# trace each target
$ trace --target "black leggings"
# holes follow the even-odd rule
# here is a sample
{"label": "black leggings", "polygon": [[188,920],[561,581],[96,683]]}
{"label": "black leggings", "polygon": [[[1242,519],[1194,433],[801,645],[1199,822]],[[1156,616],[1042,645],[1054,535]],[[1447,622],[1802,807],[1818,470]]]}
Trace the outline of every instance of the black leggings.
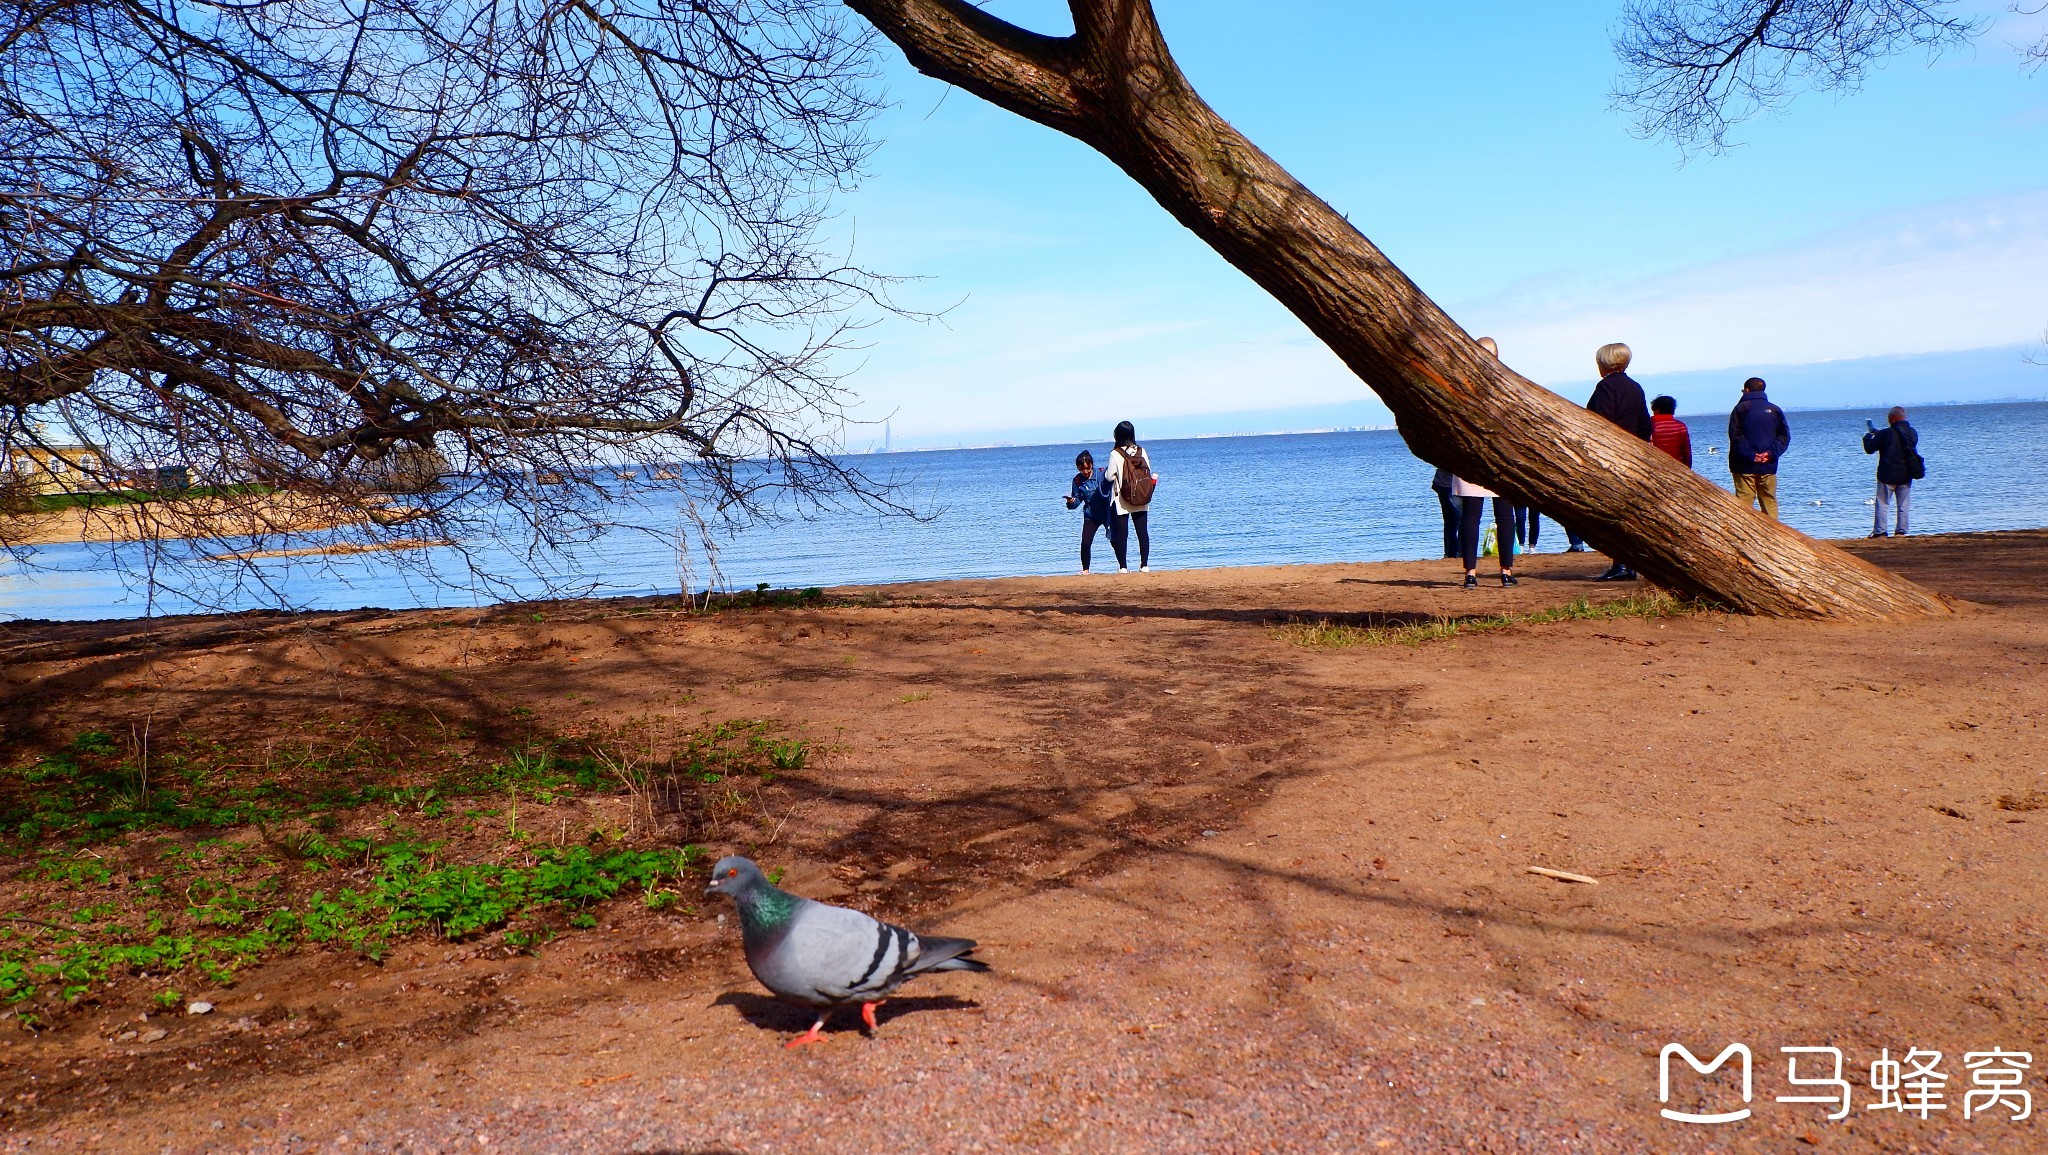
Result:
{"label": "black leggings", "polygon": [[1444,544],[1443,557],[1447,559],[1460,557],[1462,552],[1460,542],[1462,515],[1460,499],[1452,496],[1448,489],[1436,489],[1443,520]]}
{"label": "black leggings", "polygon": [[1135,528],[1139,546],[1141,568],[1149,564],[1149,546],[1148,511],[1141,510],[1127,514],[1113,513],[1109,527],[1109,538],[1120,568],[1127,568],[1127,548],[1129,529]]}
{"label": "black leggings", "polygon": [[1084,514],[1080,551],[1081,568],[1085,571],[1091,569],[1092,544],[1098,530],[1103,528],[1103,523],[1088,517]]}
{"label": "black leggings", "polygon": [[[1475,571],[1481,547],[1480,525],[1486,499],[1466,496],[1463,501],[1463,513],[1461,539],[1465,571]],[[1497,497],[1492,499],[1500,564],[1503,571],[1512,569],[1515,545],[1514,520],[1515,506],[1504,499]]]}

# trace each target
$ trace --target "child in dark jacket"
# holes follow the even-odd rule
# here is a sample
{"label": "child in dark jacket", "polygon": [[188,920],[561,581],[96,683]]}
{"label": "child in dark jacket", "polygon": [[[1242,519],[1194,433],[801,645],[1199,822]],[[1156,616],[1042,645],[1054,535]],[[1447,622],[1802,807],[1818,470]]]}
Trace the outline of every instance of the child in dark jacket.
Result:
{"label": "child in dark jacket", "polygon": [[1097,531],[1106,527],[1111,513],[1110,495],[1103,471],[1095,467],[1091,452],[1083,451],[1075,459],[1076,472],[1065,500],[1067,509],[1082,509],[1083,521],[1080,552],[1081,574],[1091,572],[1092,543]]}

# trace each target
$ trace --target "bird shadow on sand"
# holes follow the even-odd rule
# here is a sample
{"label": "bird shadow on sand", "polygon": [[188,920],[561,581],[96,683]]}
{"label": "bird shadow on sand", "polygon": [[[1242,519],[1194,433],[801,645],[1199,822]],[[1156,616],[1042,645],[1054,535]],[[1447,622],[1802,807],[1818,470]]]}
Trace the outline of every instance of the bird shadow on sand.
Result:
{"label": "bird shadow on sand", "polygon": [[[732,1006],[747,1023],[764,1030],[798,1032],[806,1031],[815,1019],[815,1011],[786,1003],[772,997],[748,992],[727,992],[714,999],[713,1006]],[[958,1011],[979,1009],[979,1002],[949,995],[893,997],[877,1008],[877,1024],[884,1024],[900,1016],[931,1011]],[[826,1034],[864,1032],[858,1009],[844,1008],[834,1013],[826,1028]]]}

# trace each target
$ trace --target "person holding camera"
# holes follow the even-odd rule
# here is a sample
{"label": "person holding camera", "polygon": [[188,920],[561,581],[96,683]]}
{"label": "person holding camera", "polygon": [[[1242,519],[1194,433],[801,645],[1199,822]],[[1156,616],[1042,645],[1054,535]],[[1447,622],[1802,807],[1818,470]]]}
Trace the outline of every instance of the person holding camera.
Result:
{"label": "person holding camera", "polygon": [[[1887,427],[1880,429],[1866,419],[1867,431],[1862,440],[1866,454],[1876,454],[1876,498],[1872,538],[1907,536],[1911,486],[1913,481],[1925,476],[1925,465],[1917,450],[1918,434],[1909,423],[1904,407],[1892,407],[1887,416]],[[1888,508],[1895,501],[1897,511],[1894,530],[1887,534]]]}

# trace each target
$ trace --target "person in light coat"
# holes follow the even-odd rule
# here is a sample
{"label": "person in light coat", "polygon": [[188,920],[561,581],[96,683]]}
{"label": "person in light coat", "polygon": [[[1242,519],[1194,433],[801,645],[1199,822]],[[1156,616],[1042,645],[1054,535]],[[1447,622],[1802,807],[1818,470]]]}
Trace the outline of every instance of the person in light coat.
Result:
{"label": "person in light coat", "polygon": [[1130,421],[1122,421],[1115,427],[1110,462],[1105,471],[1104,482],[1112,500],[1112,515],[1109,527],[1110,542],[1118,561],[1118,573],[1128,572],[1128,535],[1135,528],[1139,546],[1140,572],[1149,572],[1149,500],[1143,504],[1127,504],[1122,493],[1122,481],[1126,471],[1140,467],[1156,482],[1161,478],[1152,469],[1148,453],[1136,442],[1134,427]]}

